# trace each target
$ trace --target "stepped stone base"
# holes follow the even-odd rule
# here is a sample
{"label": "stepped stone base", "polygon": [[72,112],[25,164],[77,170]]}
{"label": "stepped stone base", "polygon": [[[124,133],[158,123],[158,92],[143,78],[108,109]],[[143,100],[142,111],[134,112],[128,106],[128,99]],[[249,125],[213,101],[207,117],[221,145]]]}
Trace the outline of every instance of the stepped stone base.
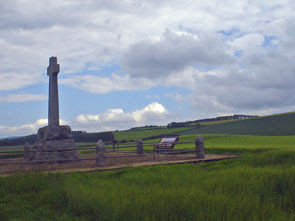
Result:
{"label": "stepped stone base", "polygon": [[[62,162],[62,160],[77,160],[81,158],[80,153],[76,150],[77,148],[71,133],[71,128],[65,124],[61,126],[48,126],[38,129],[37,139],[33,147],[34,152],[25,155],[25,160],[32,161],[38,161],[42,162],[43,161]],[[66,149],[72,149],[68,151]]]}

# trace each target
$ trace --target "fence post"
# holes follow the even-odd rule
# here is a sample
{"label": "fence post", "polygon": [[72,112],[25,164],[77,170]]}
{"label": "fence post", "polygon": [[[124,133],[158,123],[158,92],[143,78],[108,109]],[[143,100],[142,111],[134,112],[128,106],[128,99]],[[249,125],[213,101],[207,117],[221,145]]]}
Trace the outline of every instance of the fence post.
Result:
{"label": "fence post", "polygon": [[114,140],[112,145],[113,149],[113,152],[115,152],[115,142]]}
{"label": "fence post", "polygon": [[202,136],[198,136],[196,139],[195,143],[196,157],[197,159],[201,159],[205,158],[205,153],[204,140]]}
{"label": "fence post", "polygon": [[103,141],[102,140],[98,140],[96,144],[96,166],[100,167],[104,167],[106,166],[105,155],[105,146]]}
{"label": "fence post", "polygon": [[137,150],[136,148],[136,153],[139,154],[143,154],[144,153],[143,150],[143,143],[142,139],[137,139],[136,142]]}

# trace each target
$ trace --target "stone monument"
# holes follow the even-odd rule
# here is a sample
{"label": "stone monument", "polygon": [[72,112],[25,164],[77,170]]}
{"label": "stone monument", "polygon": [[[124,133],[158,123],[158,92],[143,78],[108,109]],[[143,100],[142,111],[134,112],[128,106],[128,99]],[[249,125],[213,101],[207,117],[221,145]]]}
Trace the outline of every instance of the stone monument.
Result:
{"label": "stone monument", "polygon": [[96,146],[96,166],[101,167],[105,167],[106,165],[106,159],[105,155],[106,151],[105,150],[105,146],[102,140],[98,140],[100,141],[97,141]]}
{"label": "stone monument", "polygon": [[195,144],[196,153],[196,157],[197,159],[201,159],[205,158],[205,153],[204,138],[202,136],[198,136],[196,139]]}
{"label": "stone monument", "polygon": [[60,70],[59,64],[57,64],[57,57],[50,57],[49,62],[49,66],[47,69],[47,74],[49,77],[49,91],[48,122],[48,126],[43,127],[38,130],[37,138],[33,148],[32,156],[26,158],[35,161],[42,161],[63,162],[63,160],[78,160],[80,157],[80,153],[75,149],[77,148],[72,136],[70,127],[66,125],[59,125],[59,112],[58,89],[58,80],[57,76]]}
{"label": "stone monument", "polygon": [[143,143],[142,139],[137,139],[136,142],[137,150],[136,148],[136,153],[139,154],[144,154],[143,147]]}

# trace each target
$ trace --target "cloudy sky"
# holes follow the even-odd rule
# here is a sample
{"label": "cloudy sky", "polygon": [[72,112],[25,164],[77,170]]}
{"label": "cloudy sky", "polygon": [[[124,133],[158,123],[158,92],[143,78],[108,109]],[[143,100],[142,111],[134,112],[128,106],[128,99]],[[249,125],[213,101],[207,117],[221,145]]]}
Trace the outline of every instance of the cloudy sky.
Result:
{"label": "cloudy sky", "polygon": [[36,132],[38,128],[46,125],[47,114],[48,78],[46,72],[49,56],[57,56],[61,69],[59,76],[60,115],[63,124],[69,124],[74,130],[101,131],[121,129],[145,125],[164,125],[172,121],[189,120],[231,114],[255,114],[264,115],[295,110],[295,0],[212,0],[208,1],[198,0],[117,0],[52,0],[48,1],[32,0],[0,0],[0,137],[31,134]]}

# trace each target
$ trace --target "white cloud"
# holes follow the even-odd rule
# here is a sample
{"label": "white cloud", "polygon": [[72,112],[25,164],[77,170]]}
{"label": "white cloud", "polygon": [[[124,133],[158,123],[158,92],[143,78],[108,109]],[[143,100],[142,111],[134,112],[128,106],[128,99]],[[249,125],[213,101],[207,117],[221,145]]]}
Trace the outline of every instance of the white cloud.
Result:
{"label": "white cloud", "polygon": [[23,93],[25,94],[9,94],[6,96],[0,96],[0,103],[3,102],[9,103],[14,102],[20,102],[37,101],[46,100],[47,98],[47,96],[46,95],[36,94],[27,94]]}
{"label": "white cloud", "polygon": [[[0,5],[0,48],[0,60],[1,64],[0,75],[5,75],[9,73],[15,73],[21,83],[26,72],[35,76],[23,83],[9,84],[9,80],[5,77],[6,90],[15,89],[40,82],[45,75],[46,65],[50,56],[54,55],[58,56],[63,73],[70,73],[77,72],[89,67],[98,67],[111,61],[117,61],[128,47],[130,52],[137,46],[143,53],[146,47],[153,47],[156,57],[154,58],[147,54],[145,58],[154,59],[152,64],[156,64],[153,70],[166,72],[169,66],[172,72],[185,65],[197,62],[196,58],[202,58],[201,62],[210,61],[210,65],[216,65],[211,57],[228,43],[217,38],[203,38],[200,43],[197,39],[190,38],[190,35],[197,36],[207,33],[213,37],[217,31],[224,30],[228,31],[235,29],[239,33],[247,33],[276,36],[283,39],[291,29],[288,24],[293,20],[290,15],[294,14],[294,7],[290,7],[293,1],[271,1],[271,3],[263,1],[222,1],[214,0],[209,2],[188,0],[184,2],[179,0],[167,1],[119,1],[60,1],[54,0],[49,3],[35,0],[24,1],[11,0]],[[131,61],[125,61],[130,70],[138,75],[143,75],[137,70],[147,73],[140,64],[132,65]],[[173,40],[171,36],[161,40],[161,35],[166,28],[181,34]],[[143,57],[134,58],[138,61],[143,61],[147,64]],[[202,50],[194,51],[193,48]],[[158,45],[163,47],[158,49]],[[219,59],[224,59],[222,55]],[[148,73],[152,75],[156,73]]]}
{"label": "white cloud", "polygon": [[[42,82],[46,79],[46,68],[49,56],[56,55],[61,66],[61,83],[92,93],[102,94],[117,91],[142,90],[158,86],[176,86],[191,90],[186,98],[199,113],[225,113],[243,111],[257,111],[291,108],[293,103],[295,65],[294,67],[295,47],[294,33],[295,27],[295,12],[293,0],[254,1],[246,0],[205,1],[197,0],[145,1],[126,0],[118,1],[62,1],[54,0],[47,2],[32,0],[24,1],[13,0],[9,1],[0,1],[0,91],[12,91]],[[99,67],[109,64],[120,66],[121,71],[108,75],[100,73]],[[130,125],[135,123],[131,113],[106,113],[106,118],[113,114],[118,116],[117,123],[124,114],[127,120],[123,124]],[[94,122],[102,120],[87,116],[80,118],[81,122]],[[0,95],[3,101],[18,100],[18,97]],[[268,47],[263,46],[264,41],[272,36],[275,40]],[[238,56],[233,56],[240,51],[243,52]],[[31,94],[25,90],[24,94]],[[83,72],[77,76],[77,72]]]}
{"label": "white cloud", "polygon": [[165,121],[168,113],[164,106],[159,103],[155,102],[153,102],[141,110],[137,110],[131,114],[137,123],[137,125],[141,125],[152,124],[156,122],[160,123],[161,122]]}
{"label": "white cloud", "polygon": [[151,80],[142,78],[134,79],[129,77],[125,75],[121,76],[117,74],[112,74],[111,77],[101,77],[93,75],[82,75],[61,79],[60,82],[62,84],[69,85],[73,87],[78,88],[91,93],[103,94],[115,91],[125,91],[138,90],[149,89],[156,84]]}
{"label": "white cloud", "polygon": [[79,114],[76,118],[72,123],[74,128],[79,129],[83,129],[89,131],[101,131],[123,129],[128,129],[132,127],[139,126],[149,125],[154,124],[159,125],[166,124],[170,121],[172,116],[161,103],[153,102],[148,105],[142,109],[133,111],[135,112],[126,113],[121,109],[110,109],[100,114],[95,115]]}
{"label": "white cloud", "polygon": [[[48,124],[48,120],[46,119],[39,119],[33,123],[29,124],[26,124],[18,126],[6,126],[0,125],[0,137],[15,136],[22,136],[37,133],[38,129],[47,125]],[[64,120],[60,119],[60,124],[65,125],[68,123]]]}
{"label": "white cloud", "polygon": [[35,77],[34,75],[26,74],[25,73],[21,74],[16,73],[12,72],[8,72],[10,73],[0,73],[0,83],[1,81],[0,87],[0,91],[7,91],[22,88],[22,87],[34,84],[36,82]]}

